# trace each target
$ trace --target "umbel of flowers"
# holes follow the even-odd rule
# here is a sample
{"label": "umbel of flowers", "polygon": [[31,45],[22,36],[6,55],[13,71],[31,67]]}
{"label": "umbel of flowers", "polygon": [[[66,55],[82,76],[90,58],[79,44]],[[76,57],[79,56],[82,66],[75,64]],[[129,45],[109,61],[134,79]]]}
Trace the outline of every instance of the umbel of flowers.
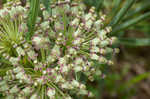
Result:
{"label": "umbel of flowers", "polygon": [[118,52],[117,48],[114,49],[110,47],[116,42],[116,38],[107,36],[111,31],[111,27],[102,28],[103,24],[105,20],[105,15],[98,17],[95,12],[95,8],[93,7],[87,12],[85,12],[85,8],[79,4],[74,2],[66,1],[61,1],[51,4],[51,11],[46,11],[42,4],[40,8],[42,15],[38,17],[36,22],[34,34],[32,37],[31,41],[26,41],[25,36],[28,31],[27,24],[27,17],[29,6],[23,7],[19,6],[19,4],[11,4],[11,7],[8,6],[1,10],[0,11],[0,69],[2,73],[0,73],[0,93],[7,99],[74,99],[70,96],[75,95],[86,95],[89,97],[93,97],[92,93],[86,89],[86,85],[82,81],[81,76],[86,77],[91,81],[93,81],[95,75],[101,77],[101,73],[100,66],[96,67],[94,64],[95,60],[101,64],[105,64],[112,65],[113,63],[112,61],[107,59],[106,56],[108,54],[113,54]]}

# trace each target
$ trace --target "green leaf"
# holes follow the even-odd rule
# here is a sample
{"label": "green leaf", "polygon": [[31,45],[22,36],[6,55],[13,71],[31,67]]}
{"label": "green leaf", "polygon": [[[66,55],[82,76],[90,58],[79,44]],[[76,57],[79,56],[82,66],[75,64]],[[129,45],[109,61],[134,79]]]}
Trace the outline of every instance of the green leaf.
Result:
{"label": "green leaf", "polygon": [[143,38],[139,39],[135,38],[120,38],[119,41],[120,44],[131,46],[150,46],[150,38]]}
{"label": "green leaf", "polygon": [[115,35],[117,32],[127,28],[127,27],[132,26],[137,23],[141,21],[145,20],[145,19],[150,17],[150,12],[148,12],[142,15],[127,21],[119,25],[113,29],[112,34],[113,35]]}
{"label": "green leaf", "polygon": [[121,22],[120,21],[126,13],[128,10],[129,9],[130,9],[133,4],[134,4],[135,0],[126,0],[125,4],[123,6],[117,14],[112,20],[110,23],[110,24],[113,28],[117,23]]}
{"label": "green leaf", "polygon": [[30,3],[30,11],[28,17],[28,25],[29,31],[26,36],[26,39],[29,40],[30,40],[34,32],[35,24],[38,14],[39,10],[40,2],[40,0],[31,0]]}

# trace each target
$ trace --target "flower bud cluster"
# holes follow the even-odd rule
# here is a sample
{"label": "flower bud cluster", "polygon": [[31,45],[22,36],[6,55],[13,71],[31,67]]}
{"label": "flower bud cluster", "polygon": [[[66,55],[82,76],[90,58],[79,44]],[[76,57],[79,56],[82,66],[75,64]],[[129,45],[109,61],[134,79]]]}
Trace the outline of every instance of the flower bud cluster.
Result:
{"label": "flower bud cluster", "polygon": [[[87,89],[85,84],[80,81],[82,80],[81,76],[86,77],[91,81],[94,81],[94,75],[101,77],[103,72],[100,70],[100,66],[95,66],[95,62],[99,62],[101,66],[101,64],[106,64],[111,65],[114,63],[106,57],[108,54],[112,55],[118,53],[119,49],[110,47],[117,41],[116,37],[108,37],[108,34],[112,31],[111,27],[107,27],[103,28],[104,21],[106,16],[104,15],[98,17],[95,11],[95,9],[93,6],[86,14],[85,7],[75,2],[71,2],[70,0],[60,1],[56,2],[51,5],[51,13],[47,11],[43,5],[39,5],[41,6],[42,15],[36,19],[35,31],[30,42],[25,41],[23,36],[27,33],[26,23],[27,21],[25,13],[28,13],[28,4],[24,9],[20,6],[16,5],[7,11],[6,10],[7,8],[1,11],[0,11],[0,18],[4,18],[8,15],[7,20],[13,20],[19,22],[19,26],[8,22],[10,25],[7,32],[10,34],[9,42],[10,44],[6,51],[6,44],[1,44],[6,42],[0,42],[0,50],[2,57],[10,63],[10,68],[2,78],[0,81],[0,93],[1,91],[5,97],[12,99],[74,99],[71,97],[73,94],[82,95],[86,95],[89,97],[93,97],[93,94],[89,91]],[[0,33],[5,35],[5,32],[0,30]],[[9,31],[15,32],[13,36]],[[16,28],[14,31],[11,27],[12,26]],[[6,16],[1,13],[5,13],[7,12]],[[4,22],[0,23],[5,26]],[[0,35],[1,39],[3,36]]]}
{"label": "flower bud cluster", "polygon": [[[27,11],[28,10],[20,6],[12,6],[11,8],[7,7],[3,8],[5,9],[0,10],[0,26],[1,24],[0,29],[0,53],[6,53],[3,55],[7,57],[9,56],[8,53],[10,54],[11,53],[12,55],[12,51],[14,53],[13,47],[14,48],[15,48],[25,42],[25,38],[23,37],[26,32],[28,31],[27,26],[25,20],[22,20],[26,17]],[[21,54],[24,54],[20,48],[18,48],[17,51],[21,51]]]}

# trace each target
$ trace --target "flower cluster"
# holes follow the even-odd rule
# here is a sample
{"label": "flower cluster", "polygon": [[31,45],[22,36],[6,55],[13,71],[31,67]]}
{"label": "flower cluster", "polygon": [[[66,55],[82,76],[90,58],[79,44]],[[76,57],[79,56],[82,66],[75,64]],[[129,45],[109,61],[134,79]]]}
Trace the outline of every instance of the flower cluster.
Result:
{"label": "flower cluster", "polygon": [[40,5],[40,9],[43,14],[38,17],[36,22],[34,34],[31,41],[26,41],[24,37],[28,31],[26,23],[27,21],[28,5],[25,7],[17,6],[10,8],[6,8],[0,11],[0,26],[0,44],[0,53],[3,60],[8,62],[1,62],[2,69],[6,70],[6,74],[1,77],[0,82],[0,90],[6,98],[11,99],[68,99],[72,99],[71,95],[86,95],[89,97],[93,97],[93,94],[87,90],[85,83],[81,82],[82,76],[87,78],[91,81],[93,81],[95,75],[101,77],[102,71],[101,73],[100,67],[94,65],[95,60],[101,64],[106,64],[111,65],[114,63],[106,57],[109,54],[119,53],[117,48],[111,48],[112,44],[116,43],[116,38],[107,36],[111,31],[111,27],[107,27],[103,28],[103,24],[105,20],[105,15],[97,16],[94,6],[86,14],[84,6],[77,3],[68,1],[61,1],[51,4],[51,11],[47,11],[43,5]]}

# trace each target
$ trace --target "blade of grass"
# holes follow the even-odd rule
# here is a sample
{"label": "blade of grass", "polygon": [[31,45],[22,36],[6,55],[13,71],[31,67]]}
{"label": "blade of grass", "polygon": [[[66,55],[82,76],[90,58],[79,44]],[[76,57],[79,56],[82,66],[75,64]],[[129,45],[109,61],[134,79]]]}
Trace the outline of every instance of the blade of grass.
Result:
{"label": "blade of grass", "polygon": [[150,12],[148,12],[140,16],[133,19],[127,21],[119,25],[113,29],[112,34],[112,35],[116,35],[117,33],[118,32],[129,27],[130,26],[131,26],[137,23],[150,17]]}
{"label": "blade of grass", "polygon": [[113,7],[110,13],[107,17],[107,19],[105,23],[105,26],[108,25],[117,13],[119,10],[123,2],[121,1],[123,0],[115,0],[113,3]]}
{"label": "blade of grass", "polygon": [[94,4],[95,4],[96,10],[96,11],[100,11],[100,10],[102,7],[104,0],[96,0]]}
{"label": "blade of grass", "polygon": [[138,13],[147,9],[150,7],[150,2],[144,2],[144,4],[143,4],[137,8],[132,11],[131,11],[125,16],[124,20],[125,20],[133,16]]}
{"label": "blade of grass", "polygon": [[140,82],[140,81],[149,77],[150,77],[150,73],[148,72],[141,74],[135,77],[125,84],[130,87],[131,86],[135,84],[136,83]]}
{"label": "blade of grass", "polygon": [[120,22],[120,21],[126,13],[128,10],[129,9],[130,9],[132,5],[133,5],[136,0],[126,0],[125,4],[123,6],[117,14],[112,20],[109,25],[113,27],[118,23]]}
{"label": "blade of grass", "polygon": [[40,0],[31,0],[30,3],[30,11],[28,17],[28,25],[29,31],[26,35],[26,39],[29,40],[30,40],[34,32],[35,25],[36,19],[38,15],[40,3]]}
{"label": "blade of grass", "polygon": [[119,38],[119,43],[124,45],[133,46],[150,46],[150,38],[138,38],[140,39],[134,38]]}
{"label": "blade of grass", "polygon": [[110,15],[113,15],[114,16],[119,10],[121,6],[122,2],[122,0],[115,0],[114,3],[114,5],[112,11]]}
{"label": "blade of grass", "polygon": [[133,78],[124,84],[122,84],[122,85],[119,89],[118,88],[119,92],[129,88],[131,87],[142,80],[146,79],[146,78],[150,77],[150,72],[146,72],[146,73],[141,74]]}

